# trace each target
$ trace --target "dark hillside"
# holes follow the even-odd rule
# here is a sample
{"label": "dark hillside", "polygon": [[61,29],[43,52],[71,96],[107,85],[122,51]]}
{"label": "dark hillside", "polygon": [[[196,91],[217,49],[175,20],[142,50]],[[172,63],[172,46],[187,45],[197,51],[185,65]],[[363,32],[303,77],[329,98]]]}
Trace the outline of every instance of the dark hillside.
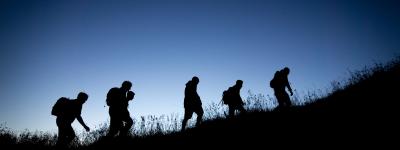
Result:
{"label": "dark hillside", "polygon": [[147,138],[141,139],[135,138],[131,139],[119,140],[115,139],[111,142],[100,141],[90,146],[92,148],[96,148],[100,146],[125,146],[183,148],[187,146],[195,148],[232,147],[232,148],[245,147],[292,147],[301,146],[327,148],[335,147],[338,148],[351,148],[377,146],[381,148],[395,146],[398,144],[399,126],[398,108],[400,88],[400,68],[399,61],[395,61],[385,66],[379,65],[371,69],[367,69],[354,73],[344,86],[337,85],[336,89],[333,93],[326,97],[304,106],[300,106],[285,110],[268,112],[254,111],[244,114],[232,119],[217,119],[203,123],[201,127],[190,129],[182,133],[175,133],[167,135],[152,136]]}

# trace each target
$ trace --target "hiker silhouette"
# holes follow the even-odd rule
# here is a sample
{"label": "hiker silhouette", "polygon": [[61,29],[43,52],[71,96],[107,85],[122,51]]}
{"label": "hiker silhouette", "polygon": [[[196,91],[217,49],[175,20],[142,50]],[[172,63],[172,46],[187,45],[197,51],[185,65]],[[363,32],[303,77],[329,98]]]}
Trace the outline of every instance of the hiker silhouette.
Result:
{"label": "hiker silhouette", "polygon": [[129,130],[133,124],[133,121],[129,114],[128,105],[129,101],[133,99],[135,94],[134,92],[130,91],[132,84],[130,81],[124,81],[121,87],[119,88],[115,87],[110,89],[108,93],[107,92],[107,97],[106,102],[109,107],[110,123],[109,131],[107,135],[107,136],[112,137],[118,134],[118,131],[120,136],[125,136],[127,135]]}
{"label": "hiker silhouette", "polygon": [[270,82],[270,87],[274,89],[274,93],[276,97],[279,104],[277,108],[280,109],[287,108],[291,106],[292,105],[290,100],[289,96],[286,91],[286,89],[287,87],[292,97],[293,93],[290,85],[288,79],[288,77],[290,70],[288,67],[285,67],[285,68],[279,71],[276,71],[273,78]]}
{"label": "hiker silhouette", "polygon": [[180,130],[184,131],[188,120],[192,118],[193,113],[195,113],[197,114],[197,118],[196,125],[197,127],[201,123],[203,114],[204,112],[202,107],[202,103],[200,98],[197,92],[197,86],[199,82],[199,78],[195,76],[191,80],[186,83],[185,91],[184,104],[185,111],[184,118],[182,122],[182,129]]}
{"label": "hiker silhouette", "polygon": [[58,127],[58,135],[57,146],[66,146],[71,143],[71,142],[76,136],[74,131],[71,125],[75,119],[76,118],[79,122],[85,129],[86,131],[90,131],[90,129],[84,122],[81,116],[82,106],[87,100],[88,99],[88,95],[86,93],[80,92],[77,97],[76,99],[72,100],[69,99],[64,97],[59,98],[55,104],[52,109],[52,115],[57,116],[56,123]]}
{"label": "hiker silhouette", "polygon": [[235,113],[236,110],[238,110],[242,113],[246,112],[246,111],[243,106],[244,104],[244,103],[240,95],[240,91],[242,87],[243,83],[243,81],[241,80],[237,80],[235,85],[231,87],[228,88],[228,90],[224,91],[222,101],[225,103],[223,104],[227,104],[229,108],[229,117],[233,117]]}

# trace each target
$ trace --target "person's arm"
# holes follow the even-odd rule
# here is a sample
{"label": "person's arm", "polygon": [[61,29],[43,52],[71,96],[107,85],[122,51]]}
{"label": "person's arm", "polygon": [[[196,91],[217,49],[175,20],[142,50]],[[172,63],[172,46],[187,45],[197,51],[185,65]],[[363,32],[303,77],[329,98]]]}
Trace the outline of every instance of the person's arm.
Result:
{"label": "person's arm", "polygon": [[78,122],[84,127],[86,131],[90,131],[90,128],[87,126],[86,125],[83,120],[81,116],[79,115],[77,118]]}
{"label": "person's arm", "polygon": [[240,89],[237,89],[236,93],[239,100],[242,105],[244,104],[244,102],[240,94]]}
{"label": "person's arm", "polygon": [[289,91],[291,96],[293,95],[292,89],[289,83],[287,77],[286,80],[286,87],[287,87]]}

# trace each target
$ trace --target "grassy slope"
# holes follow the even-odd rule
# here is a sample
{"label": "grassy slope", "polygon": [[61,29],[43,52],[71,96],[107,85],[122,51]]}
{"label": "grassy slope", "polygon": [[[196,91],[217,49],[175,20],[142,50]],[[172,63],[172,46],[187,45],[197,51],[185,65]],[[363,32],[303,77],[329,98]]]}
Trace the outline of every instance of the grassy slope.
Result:
{"label": "grassy slope", "polygon": [[310,104],[293,108],[285,111],[259,112],[251,112],[237,117],[233,119],[217,119],[203,123],[199,128],[190,129],[182,133],[175,133],[167,135],[152,136],[147,138],[141,139],[136,138],[128,139],[115,139],[110,143],[102,140],[90,146],[90,148],[95,148],[107,146],[150,147],[175,147],[182,148],[190,145],[191,148],[198,147],[210,148],[221,147],[236,147],[240,146],[251,147],[265,147],[310,146],[317,147],[323,145],[325,146],[320,148],[329,148],[333,146],[337,148],[344,146],[359,147],[373,146],[386,147],[393,146],[398,143],[399,128],[398,105],[400,89],[396,86],[400,85],[400,69],[399,60],[388,67],[369,69],[370,75],[364,74],[354,74],[354,78],[350,79],[348,85],[337,90],[327,97]]}
{"label": "grassy slope", "polygon": [[[343,87],[339,87],[335,92],[324,98],[303,106],[294,107],[288,110],[267,112],[254,111],[246,114],[240,115],[232,119],[217,119],[205,122],[200,127],[189,129],[184,132],[177,132],[166,135],[161,135],[149,136],[144,138],[134,137],[111,139],[112,140],[102,139],[87,146],[77,148],[80,149],[101,149],[108,148],[112,149],[159,148],[167,149],[174,148],[202,148],[211,149],[219,147],[224,148],[237,148],[241,147],[250,148],[291,147],[296,146],[305,147],[313,147],[325,149],[333,147],[338,148],[344,148],[377,146],[381,149],[385,147],[397,146],[400,125],[398,106],[400,88],[396,87],[400,84],[400,57],[397,60],[384,67],[365,70],[368,73],[357,72],[349,80],[347,85]],[[52,149],[55,147],[49,147],[48,141],[44,141],[39,139],[27,138],[27,144],[13,144],[16,139],[12,133],[6,132],[0,136],[0,146],[5,143],[13,148],[46,149]],[[56,139],[53,137],[46,137],[42,139]]]}

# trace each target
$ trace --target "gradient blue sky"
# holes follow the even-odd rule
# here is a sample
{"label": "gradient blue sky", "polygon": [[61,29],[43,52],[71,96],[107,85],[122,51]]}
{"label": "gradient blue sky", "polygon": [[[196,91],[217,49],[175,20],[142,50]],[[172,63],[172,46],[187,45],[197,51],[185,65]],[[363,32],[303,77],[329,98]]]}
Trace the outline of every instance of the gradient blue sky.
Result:
{"label": "gradient blue sky", "polygon": [[[256,93],[273,94],[268,84],[275,71],[288,65],[292,71],[289,78],[293,87],[300,93],[329,87],[331,81],[344,79],[350,70],[359,69],[377,62],[386,62],[400,53],[400,6],[399,1],[338,0],[334,1],[284,1],[257,1],[245,0],[208,1],[204,0],[192,1],[185,0],[179,1],[87,1],[32,1],[2,0],[0,4],[0,123],[7,122],[7,126],[19,130],[26,128],[32,130],[56,131],[55,117],[50,115],[51,107],[59,97],[64,96],[73,98],[81,91],[87,92],[91,96],[83,108],[82,115],[88,126],[93,127],[108,120],[108,109],[105,105],[105,97],[108,90],[113,87],[118,86],[125,80],[131,80],[136,97],[129,107],[132,116],[169,114],[174,113],[183,114],[183,94],[185,83],[195,75],[200,78],[198,90],[204,105],[220,100],[222,91],[234,84],[237,79],[245,80],[241,97],[246,98],[248,89]],[[74,122],[76,129],[82,129]]]}

